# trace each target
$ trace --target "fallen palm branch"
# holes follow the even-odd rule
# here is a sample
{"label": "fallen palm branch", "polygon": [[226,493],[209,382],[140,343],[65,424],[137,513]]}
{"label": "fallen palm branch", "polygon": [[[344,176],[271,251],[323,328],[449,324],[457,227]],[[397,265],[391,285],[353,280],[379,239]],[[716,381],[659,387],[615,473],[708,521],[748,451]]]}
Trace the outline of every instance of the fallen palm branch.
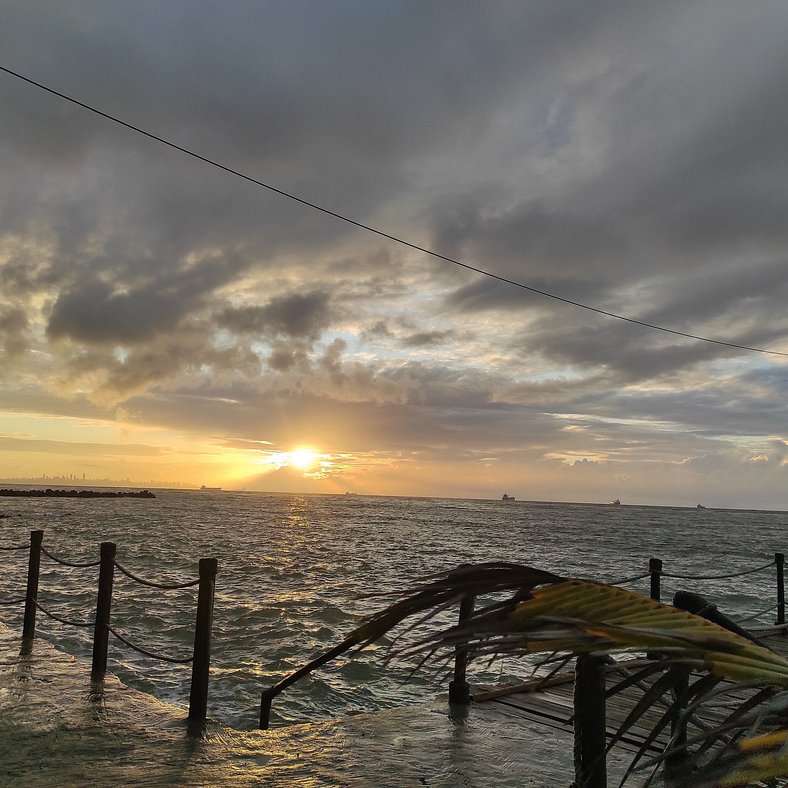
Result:
{"label": "fallen palm branch", "polygon": [[[664,730],[673,730],[667,753],[687,755],[688,744],[681,733],[688,719],[719,692],[720,681],[766,690],[741,703],[741,708],[732,710],[723,726],[704,731],[692,740],[696,752],[707,756],[703,779],[720,771],[716,785],[744,785],[755,772],[770,777],[788,774],[788,738],[753,738],[732,746],[743,731],[769,723],[766,717],[755,719],[750,710],[773,695],[772,687],[788,687],[788,661],[772,651],[699,616],[647,598],[633,592],[587,580],[565,579],[532,568],[506,564],[462,567],[439,576],[366,621],[354,634],[358,643],[368,643],[415,614],[421,624],[465,596],[479,596],[504,590],[515,591],[511,598],[479,608],[461,624],[439,630],[396,652],[401,655],[417,656],[423,661],[447,656],[462,646],[471,658],[488,658],[538,653],[569,652],[574,655],[658,652],[659,658],[609,690],[611,695],[652,675],[656,678],[610,739],[610,747],[660,701],[665,708],[638,751],[627,777]],[[700,782],[692,775],[693,761],[684,757],[678,784]],[[713,746],[720,741],[727,745],[715,755]],[[689,674],[701,677],[690,683]],[[774,761],[782,753],[785,762]]]}

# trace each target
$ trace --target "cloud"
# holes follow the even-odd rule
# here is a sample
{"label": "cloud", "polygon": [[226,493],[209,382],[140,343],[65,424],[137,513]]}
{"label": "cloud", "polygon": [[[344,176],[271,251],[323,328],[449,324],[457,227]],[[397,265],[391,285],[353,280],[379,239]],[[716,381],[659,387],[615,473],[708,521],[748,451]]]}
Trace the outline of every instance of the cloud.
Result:
{"label": "cloud", "polygon": [[0,352],[9,357],[19,356],[28,346],[27,333],[29,322],[24,310],[17,307],[0,310]]}
{"label": "cloud", "polygon": [[454,332],[451,330],[437,330],[435,331],[426,331],[418,332],[402,338],[401,342],[404,347],[413,348],[426,347],[438,345],[445,343],[454,337]]}
{"label": "cloud", "polygon": [[282,335],[296,338],[317,339],[322,331],[330,325],[332,316],[330,306],[330,296],[324,292],[287,294],[273,299],[265,306],[251,306],[227,309],[217,317],[220,325],[236,333],[249,333],[263,335]]}
{"label": "cloud", "polygon": [[48,454],[59,454],[102,457],[123,456],[146,457],[154,457],[162,454],[164,450],[160,447],[137,444],[107,444],[60,441],[0,435],[0,451],[13,451],[34,452]]}
{"label": "cloud", "polygon": [[[783,84],[788,58],[782,37],[788,17],[784,3],[766,1],[756,14],[730,3],[630,4],[602,0],[517,4],[410,3],[259,4],[223,16],[201,3],[86,6],[44,0],[7,9],[0,40],[11,67],[271,185],[398,236],[543,291],[642,321],[744,345],[785,350],[788,181],[778,164],[788,156],[788,111]],[[650,331],[459,269],[210,167],[0,74],[5,123],[0,138],[4,169],[0,192],[0,339],[5,367],[0,399],[8,413],[77,414],[209,435],[228,442],[322,440],[337,450],[430,457],[456,474],[451,455],[473,464],[486,457],[578,484],[598,483],[615,463],[648,480],[652,463],[664,463],[664,485],[675,484],[673,469],[718,458],[727,485],[745,457],[776,456],[786,421],[785,361]],[[746,463],[746,472],[780,480],[780,461]]]}

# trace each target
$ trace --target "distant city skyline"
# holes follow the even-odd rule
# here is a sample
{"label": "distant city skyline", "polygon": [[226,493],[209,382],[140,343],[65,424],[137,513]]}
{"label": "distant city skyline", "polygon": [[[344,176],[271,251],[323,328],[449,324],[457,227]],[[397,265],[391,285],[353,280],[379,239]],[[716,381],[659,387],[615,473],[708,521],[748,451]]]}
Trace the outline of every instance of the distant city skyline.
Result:
{"label": "distant city skyline", "polygon": [[199,489],[199,485],[177,482],[162,482],[158,480],[142,481],[129,478],[121,479],[115,479],[108,477],[102,477],[94,478],[88,477],[83,472],[82,476],[73,473],[64,475],[50,474],[42,474],[38,476],[20,477],[0,477],[0,484],[12,484],[26,485],[47,482],[59,483],[76,482],[83,482],[91,484],[102,484],[106,486],[133,485],[137,486],[152,485],[175,489],[182,488]]}

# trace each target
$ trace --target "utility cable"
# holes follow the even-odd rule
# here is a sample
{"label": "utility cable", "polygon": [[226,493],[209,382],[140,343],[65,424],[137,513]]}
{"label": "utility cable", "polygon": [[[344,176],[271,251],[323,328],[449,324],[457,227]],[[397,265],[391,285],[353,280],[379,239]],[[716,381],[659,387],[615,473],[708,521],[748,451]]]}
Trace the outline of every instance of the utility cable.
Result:
{"label": "utility cable", "polygon": [[632,318],[551,293],[494,273],[450,257],[339,213],[271,185],[139,127],[25,76],[0,64],[0,70],[42,90],[135,132],[239,178],[346,223],[432,257],[495,280],[562,303],[632,324],[681,337],[745,351],[788,357],[788,352],[784,352],[748,346],[684,332]]}

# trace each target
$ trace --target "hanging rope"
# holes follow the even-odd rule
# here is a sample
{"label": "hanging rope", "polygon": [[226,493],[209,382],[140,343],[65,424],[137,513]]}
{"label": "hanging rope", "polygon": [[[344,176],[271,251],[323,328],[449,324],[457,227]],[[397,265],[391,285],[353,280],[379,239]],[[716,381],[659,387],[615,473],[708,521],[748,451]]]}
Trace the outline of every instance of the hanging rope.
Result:
{"label": "hanging rope", "polygon": [[626,578],[613,582],[608,583],[608,585],[615,586],[627,584],[633,582],[650,577],[650,573],[646,572],[638,575]]}
{"label": "hanging rope", "polygon": [[12,605],[21,603],[26,601],[26,597],[24,595],[23,597],[16,599],[8,601],[0,601],[0,605]]}
{"label": "hanging rope", "polygon": [[13,546],[0,546],[0,550],[5,551],[10,551],[27,549],[29,548],[29,544],[25,545]]}
{"label": "hanging rope", "polygon": [[689,575],[660,572],[661,576],[674,579],[691,580],[708,580],[725,579],[747,575],[762,571],[775,565],[774,559],[767,564],[751,569],[739,572],[726,574],[701,576],[697,575]]}
{"label": "hanging rope", "polygon": [[757,613],[755,613],[745,617],[734,619],[734,623],[740,624],[760,617],[761,616],[776,610],[779,606],[776,604],[768,608]]}
{"label": "hanging rope", "polygon": [[54,620],[67,625],[85,628],[94,626],[94,622],[78,622],[69,620],[56,615],[52,613],[48,610],[35,599],[32,600],[37,608],[41,610],[46,615]]}
{"label": "hanging rope", "polygon": [[132,649],[146,656],[168,662],[172,663],[181,664],[191,663],[194,657],[184,658],[174,658],[165,656],[142,648],[131,642],[116,631],[112,626],[108,625],[107,628],[115,637]]}
{"label": "hanging rope", "polygon": [[57,557],[51,553],[41,545],[41,552],[44,554],[56,563],[66,566],[77,568],[89,568],[101,565],[99,560],[87,563],[81,563],[71,562]]}
{"label": "hanging rope", "polygon": [[145,580],[135,575],[125,568],[118,561],[113,561],[114,565],[125,575],[131,579],[145,586],[167,590],[174,590],[187,588],[195,586],[199,584],[199,578],[195,580],[180,584],[174,584],[170,585],[166,584],[161,584]]}

